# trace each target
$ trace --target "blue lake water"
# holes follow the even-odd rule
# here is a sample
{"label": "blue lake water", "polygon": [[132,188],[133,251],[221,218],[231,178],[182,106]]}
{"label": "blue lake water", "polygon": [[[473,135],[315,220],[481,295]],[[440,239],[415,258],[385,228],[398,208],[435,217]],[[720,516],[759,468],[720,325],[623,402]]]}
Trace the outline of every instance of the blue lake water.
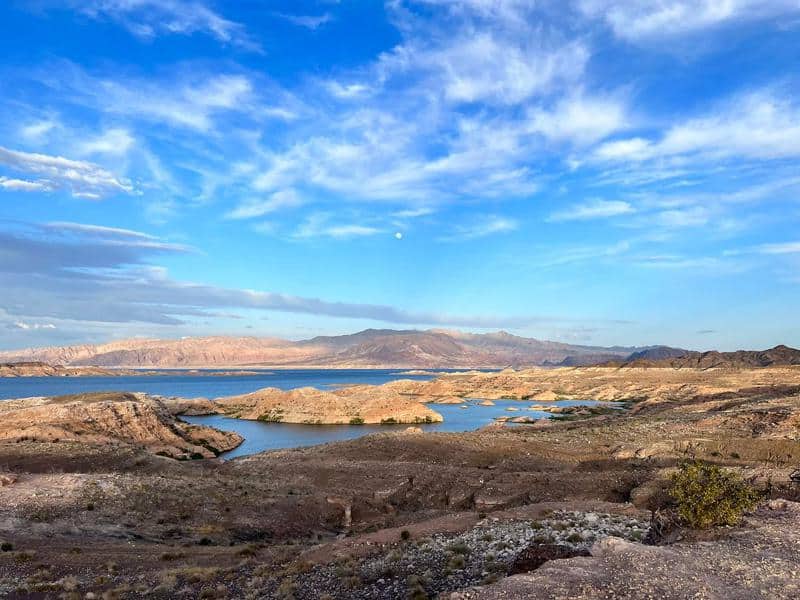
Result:
{"label": "blue lake water", "polygon": [[[197,397],[215,398],[252,392],[265,387],[274,387],[282,389],[291,389],[308,386],[325,389],[348,384],[370,384],[377,385],[401,378],[406,379],[429,380],[432,376],[402,375],[403,370],[375,369],[286,369],[260,372],[256,375],[207,375],[177,374],[138,376],[89,377],[48,377],[0,378],[0,400],[25,397],[62,395],[95,391],[120,391],[143,392],[156,395],[192,398]],[[214,373],[211,369],[205,373]]]}
{"label": "blue lake water", "polygon": [[[364,425],[360,426],[338,425],[303,425],[240,420],[217,415],[212,416],[182,417],[186,421],[239,433],[245,440],[239,447],[222,455],[226,459],[277,449],[301,447],[356,438],[371,433],[401,431],[409,425]],[[443,416],[443,423],[417,425],[425,431],[454,432],[471,431],[492,423],[496,417],[503,416],[511,417],[524,416],[535,418],[549,418],[551,413],[527,410],[534,403],[530,401],[508,400],[495,401],[494,406],[481,406],[479,399],[467,399],[462,405],[446,404],[429,404],[428,406]],[[546,404],[562,406],[612,405],[604,402],[562,400]],[[507,408],[519,409],[513,412]]]}
{"label": "blue lake water", "polygon": [[[403,375],[403,370],[351,369],[287,369],[260,372],[259,374],[226,376],[181,374],[108,377],[56,377],[0,378],[0,400],[39,396],[49,396],[98,391],[132,391],[167,396],[215,398],[251,392],[266,387],[289,389],[308,386],[324,389],[350,384],[370,384],[377,385],[401,378],[424,380],[432,379],[431,375]],[[184,417],[185,421],[237,432],[246,439],[242,445],[223,456],[231,458],[269,450],[307,446],[356,438],[371,433],[403,430],[405,425],[324,426],[280,424],[240,420],[215,415],[198,417]],[[533,402],[507,400],[495,401],[494,406],[480,406],[479,400],[465,400],[464,405],[429,405],[443,416],[445,422],[420,426],[427,431],[457,432],[473,430],[490,424],[497,416],[547,418],[550,413],[526,410]],[[599,404],[594,402],[564,400],[552,403],[561,406]],[[514,407],[519,411],[508,411]]]}

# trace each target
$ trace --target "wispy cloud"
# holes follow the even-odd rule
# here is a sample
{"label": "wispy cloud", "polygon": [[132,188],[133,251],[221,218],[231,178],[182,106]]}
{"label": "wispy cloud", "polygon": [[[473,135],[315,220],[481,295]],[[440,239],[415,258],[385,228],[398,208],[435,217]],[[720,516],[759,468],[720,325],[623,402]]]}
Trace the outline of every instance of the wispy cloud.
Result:
{"label": "wispy cloud", "polygon": [[[150,121],[207,132],[214,128],[215,119],[219,114],[253,112],[257,109],[254,101],[254,85],[246,75],[218,73],[210,74],[190,69],[183,69],[162,80],[156,78],[114,77],[95,76],[74,64],[61,62],[57,72],[43,76],[44,83],[69,95],[74,102],[89,106],[103,113],[123,116],[127,118],[136,117]],[[119,137],[123,134],[118,130],[115,135]],[[101,143],[100,148],[108,145]]]}
{"label": "wispy cloud", "polygon": [[402,210],[391,213],[391,216],[402,219],[411,219],[431,215],[436,211],[434,209],[427,207],[420,207],[418,208],[414,208]]}
{"label": "wispy cloud", "polygon": [[68,190],[75,198],[99,199],[115,193],[134,193],[135,189],[132,183],[113,174],[104,168],[93,163],[36,153],[22,152],[0,147],[0,164],[22,173],[38,175],[42,179],[32,182],[5,178],[0,185],[5,189],[14,189],[24,191],[48,191],[61,188]]}
{"label": "wispy cloud", "polygon": [[34,192],[48,192],[53,190],[53,188],[48,182],[42,181],[35,181],[25,180],[0,176],[0,188],[11,191]]}
{"label": "wispy cloud", "polygon": [[122,156],[128,153],[135,144],[135,140],[131,133],[126,129],[122,128],[112,128],[102,132],[99,136],[88,139],[79,144],[79,150],[82,154],[89,155],[99,155]]}
{"label": "wispy cloud", "polygon": [[122,26],[135,36],[145,39],[149,39],[161,35],[188,35],[199,33],[208,35],[223,43],[233,45],[249,50],[259,51],[260,47],[247,33],[245,28],[242,24],[226,19],[214,11],[204,2],[197,0],[67,0],[74,10],[93,19],[106,19]]}
{"label": "wispy cloud", "polygon": [[738,96],[729,100],[704,116],[693,118],[671,126],[660,139],[653,140],[637,137],[613,141],[601,145],[595,152],[596,157],[605,160],[621,160],[635,162],[676,157],[682,157],[709,160],[738,157],[753,159],[775,159],[800,156],[800,105],[794,98],[782,95],[772,90],[764,90]]}
{"label": "wispy cloud", "polygon": [[438,238],[442,241],[454,242],[461,241],[466,241],[485,237],[497,234],[508,233],[518,229],[519,223],[513,219],[496,215],[489,215],[469,224],[456,225],[450,234]]}
{"label": "wispy cloud", "polygon": [[800,14],[800,5],[793,0],[668,0],[657,2],[646,0],[627,0],[623,3],[612,0],[578,0],[578,6],[584,15],[605,20],[619,38],[634,41],[665,38],[693,33],[722,26],[748,22],[789,17]]}
{"label": "wispy cloud", "polygon": [[553,213],[549,218],[550,221],[556,222],[586,220],[606,218],[629,214],[635,212],[634,208],[630,203],[623,201],[594,200],[584,203],[578,204],[561,211]]}
{"label": "wispy cloud", "polygon": [[15,321],[10,325],[14,328],[22,330],[42,330],[40,329],[49,330],[56,329],[55,325],[51,323],[35,323],[20,321]]}
{"label": "wispy cloud", "polygon": [[339,302],[264,291],[225,288],[171,279],[165,270],[149,265],[149,259],[158,254],[180,252],[162,240],[156,240],[158,246],[144,243],[152,237],[141,232],[74,223],[51,223],[45,227],[30,225],[0,232],[0,243],[4,250],[4,259],[0,264],[0,284],[3,290],[3,314],[16,321],[30,323],[44,318],[99,322],[143,322],[162,325],[180,325],[185,318],[214,316],[213,311],[224,309],[250,309],[373,320],[390,323],[485,327],[501,327],[540,322],[542,317],[528,316],[504,317],[463,316],[411,311],[385,305]]}
{"label": "wispy cloud", "polygon": [[320,15],[299,15],[283,13],[273,13],[278,17],[300,27],[312,30],[315,30],[328,23],[332,20],[332,15],[329,13],[324,13]]}
{"label": "wispy cloud", "polygon": [[800,253],[800,241],[791,241],[793,242],[774,243],[764,244],[754,248],[757,253],[768,255],[775,255],[798,254]]}
{"label": "wispy cloud", "polygon": [[263,199],[250,198],[242,202],[226,215],[232,219],[242,219],[260,217],[265,215],[283,209],[294,208],[303,204],[303,200],[299,196],[294,190],[289,189],[276,192]]}
{"label": "wispy cloud", "polygon": [[373,236],[384,232],[381,228],[358,223],[346,223],[332,222],[333,215],[326,213],[314,213],[305,219],[296,230],[292,237],[299,239],[316,239],[323,238],[346,239]]}

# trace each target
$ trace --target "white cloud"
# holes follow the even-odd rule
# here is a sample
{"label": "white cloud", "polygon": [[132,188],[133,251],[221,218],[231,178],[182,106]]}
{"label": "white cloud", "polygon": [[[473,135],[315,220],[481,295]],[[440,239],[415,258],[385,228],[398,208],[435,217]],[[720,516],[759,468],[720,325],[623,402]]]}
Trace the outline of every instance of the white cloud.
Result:
{"label": "white cloud", "polygon": [[626,106],[617,98],[578,94],[562,98],[551,111],[536,107],[528,115],[530,129],[554,140],[569,141],[581,144],[591,144],[621,129],[627,124]]}
{"label": "white cloud", "polygon": [[337,239],[348,239],[358,237],[364,237],[371,236],[384,232],[379,228],[357,223],[331,223],[332,215],[327,213],[314,213],[308,217],[297,229],[293,235],[294,238],[301,239],[313,239],[325,237]]}
{"label": "white cloud", "polygon": [[496,215],[489,215],[472,223],[459,225],[455,227],[450,234],[440,237],[440,241],[454,242],[459,241],[466,241],[503,233],[508,233],[518,229],[519,223],[513,219]]}
{"label": "white cloud", "polygon": [[654,159],[681,157],[693,157],[709,160],[716,160],[737,157],[760,160],[800,157],[800,104],[793,98],[783,97],[769,90],[765,90],[735,97],[704,116],[688,119],[669,127],[659,140],[649,140],[639,137],[608,142],[595,149],[595,157],[601,160],[639,162]]}
{"label": "white cloud", "polygon": [[86,140],[79,145],[79,150],[82,154],[89,155],[102,154],[100,155],[122,156],[128,153],[135,143],[135,140],[128,130],[121,128],[112,128],[91,139]]}
{"label": "white cloud", "polygon": [[195,252],[194,248],[181,244],[177,244],[165,241],[155,236],[138,231],[121,228],[61,221],[40,224],[39,229],[52,235],[54,239],[87,240],[111,246],[126,246],[124,247],[183,253]]}
{"label": "white cloud", "polygon": [[332,17],[330,13],[324,13],[320,15],[297,15],[282,13],[273,13],[277,16],[293,24],[307,29],[314,30],[331,21]]}
{"label": "white cloud", "polygon": [[484,102],[501,105],[519,104],[536,95],[543,95],[573,83],[581,77],[589,57],[589,50],[580,42],[549,41],[543,31],[532,30],[526,36],[503,37],[489,30],[476,32],[472,30],[456,36],[437,46],[417,40],[395,49],[392,53],[383,56],[381,66],[384,72],[402,72],[410,68],[430,75],[432,85],[442,88],[444,100],[456,103]]}
{"label": "white cloud", "polygon": [[[668,228],[701,227],[707,225],[712,218],[713,212],[706,207],[698,206],[668,210],[662,211],[644,218],[645,223],[649,222],[650,226],[657,225]],[[722,229],[722,223],[718,223],[720,229]]]}
{"label": "white cloud", "polygon": [[632,41],[664,38],[692,33],[726,25],[784,17],[800,14],[800,4],[795,0],[628,0],[622,2],[615,0],[578,0],[578,7],[587,17],[604,19],[618,37]]}
{"label": "white cloud", "polygon": [[14,328],[24,330],[38,330],[47,329],[51,330],[56,329],[56,325],[49,323],[32,323],[21,321],[16,321],[12,324]]}
{"label": "white cloud", "polygon": [[52,188],[48,182],[42,181],[34,181],[11,178],[0,176],[0,188],[11,191],[34,192],[45,192],[52,191]]}
{"label": "white cloud", "polygon": [[434,213],[434,209],[427,207],[420,207],[418,208],[414,208],[393,212],[391,216],[402,219],[407,218],[416,218],[430,215]]}
{"label": "white cloud", "polygon": [[45,139],[53,130],[58,128],[59,124],[52,120],[47,119],[43,120],[39,120],[26,124],[20,128],[20,135],[29,142],[39,143]]}
{"label": "white cloud", "polygon": [[630,203],[623,201],[592,200],[581,204],[575,205],[563,211],[556,212],[550,216],[549,220],[555,222],[585,220],[607,218],[628,214],[635,212],[634,208]]}
{"label": "white cloud", "polygon": [[344,84],[335,80],[330,80],[324,84],[331,95],[341,99],[352,99],[360,97],[368,93],[370,89],[368,85],[361,83],[356,83]]}
{"label": "white cloud", "polygon": [[43,154],[22,152],[0,147],[0,163],[20,172],[30,173],[44,177],[43,185],[68,189],[73,196],[95,199],[116,193],[132,193],[136,190],[129,181],[119,178],[104,168],[91,162],[73,160],[58,156],[51,156]]}
{"label": "white cloud", "polygon": [[[226,113],[239,114],[256,114],[267,109],[256,102],[254,84],[248,76],[242,74],[222,73],[210,73],[200,69],[182,68],[161,78],[143,78],[112,76],[108,77],[96,76],[69,62],[61,62],[51,68],[51,72],[42,78],[43,82],[74,102],[88,106],[103,113],[125,118],[137,118],[178,127],[207,132],[214,130],[216,118]],[[121,129],[114,135],[122,135]]]}
{"label": "white cloud", "polygon": [[294,190],[289,189],[276,192],[263,199],[248,199],[241,203],[226,215],[229,219],[242,219],[258,217],[277,211],[281,209],[298,207],[303,204],[302,200]]}
{"label": "white cloud", "polygon": [[81,13],[95,19],[108,19],[119,24],[138,37],[147,39],[160,35],[176,34],[187,35],[202,33],[209,35],[221,42],[238,46],[250,50],[259,50],[259,46],[247,34],[243,25],[226,19],[212,10],[203,2],[195,0],[69,0],[72,7]]}
{"label": "white cloud", "polygon": [[133,230],[121,228],[71,222],[55,221],[40,225],[44,229],[59,232],[68,232],[75,233],[85,236],[97,237],[110,239],[113,238],[121,238],[145,240],[156,240],[156,236]]}
{"label": "white cloud", "polygon": [[666,254],[662,255],[645,256],[632,259],[631,264],[644,268],[674,270],[692,270],[697,269],[702,270],[709,274],[735,271],[739,269],[737,265],[729,262],[727,263],[715,257],[690,256]]}
{"label": "white cloud", "polygon": [[644,160],[651,155],[651,142],[639,137],[612,141],[603,144],[595,151],[595,155],[600,159],[613,160]]}
{"label": "white cloud", "polygon": [[794,242],[772,243],[759,246],[756,250],[759,253],[769,255],[775,255],[796,254],[800,253],[800,241]]}

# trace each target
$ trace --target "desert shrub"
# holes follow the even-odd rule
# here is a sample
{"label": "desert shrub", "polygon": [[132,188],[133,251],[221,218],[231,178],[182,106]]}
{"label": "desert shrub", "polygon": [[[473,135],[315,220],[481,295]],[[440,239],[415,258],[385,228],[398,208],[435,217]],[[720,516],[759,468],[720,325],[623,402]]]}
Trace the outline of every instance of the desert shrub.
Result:
{"label": "desert shrub", "polygon": [[464,570],[466,562],[464,556],[460,554],[456,554],[451,556],[447,564],[447,568],[452,571],[459,570]]}
{"label": "desert shrub", "polygon": [[221,569],[217,567],[188,567],[176,570],[171,572],[171,573],[184,578],[189,582],[196,583],[208,582],[217,577],[220,573]]}
{"label": "desert shrub", "polygon": [[424,585],[428,582],[425,578],[416,575],[412,575],[407,578],[408,596],[411,600],[428,600],[429,596],[426,592]]}
{"label": "desert shrub", "polygon": [[364,420],[361,416],[358,416],[351,418],[349,422],[350,425],[362,425],[364,424]]}
{"label": "desert shrub", "polygon": [[284,417],[282,409],[276,408],[264,414],[260,415],[257,419],[259,421],[271,423],[279,423],[283,421]]}
{"label": "desert shrub", "polygon": [[387,424],[396,424],[397,420],[393,417],[387,417],[389,418],[383,419],[379,422],[384,425]]}
{"label": "desert shrub", "polygon": [[9,542],[4,542],[0,543],[0,551],[5,552],[9,552],[13,550],[13,544]]}
{"label": "desert shrub", "polygon": [[723,469],[717,465],[696,460],[682,463],[678,472],[671,476],[670,494],[677,504],[678,513],[684,522],[692,528],[702,529],[722,525],[734,525],[740,522],[744,512],[753,509],[758,503],[762,495],[734,472]]}
{"label": "desert shrub", "polygon": [[400,534],[401,540],[406,541],[410,539],[411,535],[410,531],[403,529]]}
{"label": "desert shrub", "polygon": [[467,544],[463,541],[459,540],[450,544],[447,549],[451,552],[458,555],[469,555],[470,550]]}

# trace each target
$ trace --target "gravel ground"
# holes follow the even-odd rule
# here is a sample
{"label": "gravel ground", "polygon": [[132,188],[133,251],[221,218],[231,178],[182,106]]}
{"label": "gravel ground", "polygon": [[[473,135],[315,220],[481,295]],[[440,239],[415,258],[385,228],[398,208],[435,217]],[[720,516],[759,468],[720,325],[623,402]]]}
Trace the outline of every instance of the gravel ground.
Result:
{"label": "gravel ground", "polygon": [[425,539],[400,541],[387,552],[359,562],[343,561],[335,564],[310,567],[308,571],[274,582],[270,592],[273,596],[309,600],[318,598],[386,600],[405,598],[427,598],[443,592],[491,582],[518,570],[534,556],[563,557],[586,555],[596,540],[610,536],[636,541],[645,538],[649,524],[627,516],[582,512],[555,511],[544,519],[504,521],[493,518],[486,518],[470,531],[458,536],[436,535]]}
{"label": "gravel ground", "polygon": [[551,598],[636,600],[647,598],[678,600],[689,598],[713,600],[723,599],[750,600],[793,600],[800,597],[800,504],[776,499],[747,519],[742,527],[729,530],[726,536],[715,541],[683,542],[664,547],[646,546],[611,537],[597,542],[591,549],[591,556],[552,561],[534,572],[510,577],[492,585],[457,592],[443,597],[451,600],[523,600],[533,597],[547,599]]}

